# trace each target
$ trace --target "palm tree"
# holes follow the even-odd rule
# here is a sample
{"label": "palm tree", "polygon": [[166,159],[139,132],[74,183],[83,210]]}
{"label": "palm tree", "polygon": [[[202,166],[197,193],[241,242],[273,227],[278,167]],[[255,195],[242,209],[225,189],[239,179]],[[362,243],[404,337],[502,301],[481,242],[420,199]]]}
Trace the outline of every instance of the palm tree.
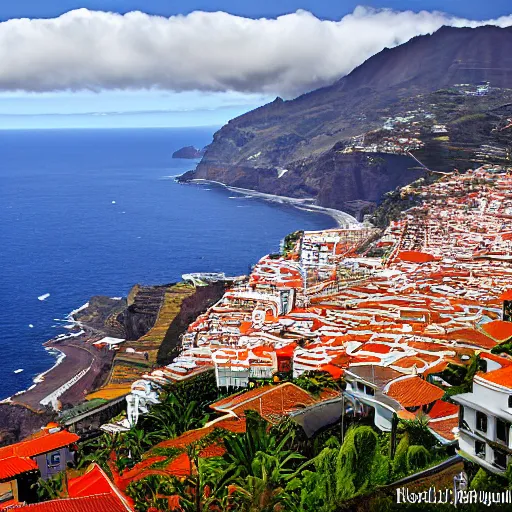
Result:
{"label": "palm tree", "polygon": [[154,406],[148,414],[144,416],[141,423],[141,427],[148,432],[149,438],[156,443],[162,440],[173,438],[187,431],[201,426],[208,420],[208,416],[203,415],[196,401],[183,402],[173,393],[166,395],[165,401],[158,405]]}
{"label": "palm tree", "polygon": [[257,452],[252,464],[251,474],[230,489],[232,498],[238,506],[237,510],[242,510],[248,512],[272,512],[280,510],[290,512],[295,509],[295,503],[291,494],[286,491],[286,484],[298,476],[303,467],[293,470],[291,462],[295,460],[304,459],[299,453],[289,453],[273,455],[261,452]]}
{"label": "palm tree", "polygon": [[108,463],[113,453],[117,451],[121,442],[119,434],[113,434],[105,433],[100,436],[92,440],[86,442],[79,445],[78,464],[78,468],[83,468],[94,462],[98,464],[106,471],[108,475],[112,476]]}
{"label": "palm tree", "polygon": [[244,434],[240,435],[226,435],[223,440],[226,451],[225,460],[236,467],[241,469],[244,475],[248,475],[252,474],[253,467],[252,465],[257,453],[279,454],[284,458],[292,452],[286,450],[291,445],[295,432],[291,429],[269,428],[269,424],[264,420],[254,411],[246,411],[246,430]]}
{"label": "palm tree", "polygon": [[39,477],[36,483],[32,484],[31,488],[36,488],[36,493],[40,501],[44,501],[56,499],[61,498],[64,491],[64,487],[65,471],[57,474],[53,477],[47,480],[40,478]]}

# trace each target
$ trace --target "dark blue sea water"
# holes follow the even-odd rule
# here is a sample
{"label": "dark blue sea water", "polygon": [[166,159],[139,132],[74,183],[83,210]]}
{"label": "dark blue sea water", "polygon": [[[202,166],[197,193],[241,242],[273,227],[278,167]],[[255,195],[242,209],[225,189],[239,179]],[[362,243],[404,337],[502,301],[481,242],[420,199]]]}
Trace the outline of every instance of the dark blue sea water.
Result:
{"label": "dark blue sea water", "polygon": [[[72,310],[82,305],[93,295],[123,296],[134,283],[152,284],[172,282],[180,279],[182,273],[197,271],[222,271],[232,275],[246,273],[249,265],[268,252],[277,250],[282,237],[295,229],[321,229],[333,226],[333,220],[326,216],[246,198],[229,198],[237,195],[222,188],[206,186],[178,185],[170,177],[195,167],[193,161],[171,159],[172,152],[185,145],[203,146],[210,142],[214,129],[148,129],[144,130],[86,130],[0,131],[0,264],[1,280],[0,303],[0,400],[30,386],[34,378],[54,364],[55,359],[40,346],[46,340],[64,331],[54,319],[62,319]],[[44,302],[37,297],[47,293],[51,294]],[[22,373],[14,374],[15,369],[24,369]]]}

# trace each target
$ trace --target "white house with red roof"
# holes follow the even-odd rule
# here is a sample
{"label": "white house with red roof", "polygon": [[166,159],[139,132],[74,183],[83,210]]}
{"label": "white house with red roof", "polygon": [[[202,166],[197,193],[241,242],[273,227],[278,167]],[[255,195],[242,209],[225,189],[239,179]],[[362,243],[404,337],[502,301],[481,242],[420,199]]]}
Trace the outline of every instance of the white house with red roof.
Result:
{"label": "white house with red roof", "polygon": [[504,473],[507,467],[512,461],[512,360],[490,354],[485,354],[484,359],[487,363],[487,371],[478,373],[474,378],[472,392],[456,395],[451,398],[460,405],[459,434],[459,442],[460,454],[467,459],[476,463],[488,470],[495,473]]}

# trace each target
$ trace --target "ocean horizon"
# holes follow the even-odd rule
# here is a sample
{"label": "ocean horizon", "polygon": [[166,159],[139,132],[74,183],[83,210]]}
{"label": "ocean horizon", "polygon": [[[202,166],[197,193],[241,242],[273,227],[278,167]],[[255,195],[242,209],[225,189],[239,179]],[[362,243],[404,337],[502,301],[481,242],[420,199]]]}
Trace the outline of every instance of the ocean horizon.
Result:
{"label": "ocean horizon", "polygon": [[55,364],[57,354],[45,350],[42,343],[64,332],[68,314],[88,301],[93,295],[125,296],[134,284],[161,284],[179,281],[182,274],[202,271],[241,275],[264,254],[278,250],[280,241],[286,234],[299,229],[313,230],[334,227],[336,221],[324,214],[300,210],[291,206],[263,201],[210,184],[184,185],[175,182],[175,177],[195,167],[198,161],[172,159],[172,152],[186,145],[205,146],[211,141],[215,128],[209,128],[0,130],[0,149],[2,153],[0,200],[3,241],[0,260],[3,270],[3,292],[0,299],[0,356],[5,377],[0,384],[0,400],[31,387],[36,378]]}

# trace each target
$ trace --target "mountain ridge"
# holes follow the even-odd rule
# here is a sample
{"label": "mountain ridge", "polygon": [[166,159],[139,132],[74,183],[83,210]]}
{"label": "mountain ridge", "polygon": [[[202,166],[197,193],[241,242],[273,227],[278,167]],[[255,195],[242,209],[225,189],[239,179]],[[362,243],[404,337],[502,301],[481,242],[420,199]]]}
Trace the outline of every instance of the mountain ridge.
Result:
{"label": "mountain ridge", "polygon": [[[418,166],[417,162],[407,162],[402,173],[397,174],[387,167],[378,173],[379,187],[367,182],[374,177],[370,169],[373,165],[369,156],[355,158],[360,162],[354,166],[354,157],[339,155],[350,139],[381,129],[386,119],[414,109],[417,104],[426,112],[434,105],[433,120],[440,123],[451,122],[450,113],[461,118],[498,107],[507,101],[508,90],[512,88],[512,27],[501,28],[488,25],[475,28],[443,27],[432,34],[415,37],[406,43],[380,52],[331,85],[310,92],[288,101],[277,98],[272,102],[231,120],[217,132],[195,171],[185,174],[183,180],[198,178],[219,181],[228,185],[297,197],[313,196],[323,206],[345,208],[347,202],[358,201],[376,203],[375,194],[377,190],[383,193],[418,178],[421,172],[409,173],[405,168]],[[332,200],[332,193],[326,194],[322,183],[340,183],[339,175],[336,179],[322,179],[314,169],[320,162],[325,173],[362,173],[359,180],[367,186],[339,190],[339,200]],[[458,90],[456,98],[434,94],[461,84],[476,84],[489,81],[493,91],[483,100],[477,100],[466,91]],[[452,164],[467,165],[450,154],[435,170],[448,170]],[[492,137],[486,133],[474,142],[475,151],[479,144],[488,142]],[[433,125],[421,120],[424,138]],[[355,181],[355,175],[340,181]],[[333,163],[330,169],[326,162],[330,157]],[[405,151],[403,159],[411,159]],[[331,197],[327,205],[324,197]],[[381,155],[376,157],[388,160]]]}

